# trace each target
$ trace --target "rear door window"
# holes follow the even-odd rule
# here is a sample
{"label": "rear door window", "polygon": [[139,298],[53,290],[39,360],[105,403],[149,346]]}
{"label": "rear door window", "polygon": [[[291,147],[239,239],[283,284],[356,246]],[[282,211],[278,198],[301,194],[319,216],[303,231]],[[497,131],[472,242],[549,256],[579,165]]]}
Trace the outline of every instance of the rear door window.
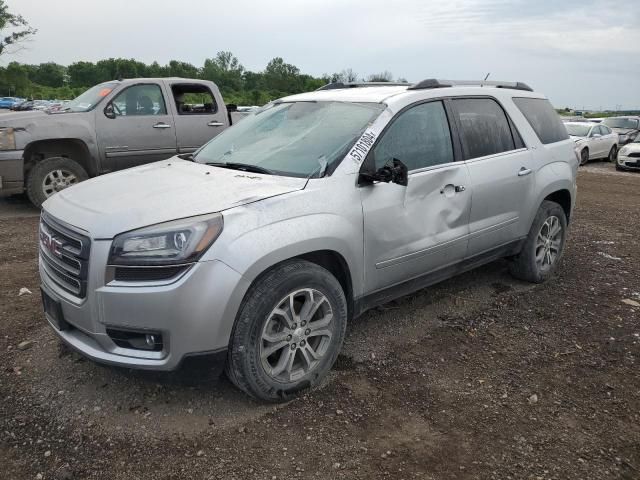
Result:
{"label": "rear door window", "polygon": [[515,150],[516,146],[509,121],[503,109],[495,100],[488,98],[461,98],[452,100],[458,117],[460,129],[460,135],[466,159],[471,159],[500,153]]}
{"label": "rear door window", "polygon": [[547,99],[525,98],[512,98],[515,104],[523,114],[543,144],[548,144],[558,142],[569,138],[566,129],[557,113]]}

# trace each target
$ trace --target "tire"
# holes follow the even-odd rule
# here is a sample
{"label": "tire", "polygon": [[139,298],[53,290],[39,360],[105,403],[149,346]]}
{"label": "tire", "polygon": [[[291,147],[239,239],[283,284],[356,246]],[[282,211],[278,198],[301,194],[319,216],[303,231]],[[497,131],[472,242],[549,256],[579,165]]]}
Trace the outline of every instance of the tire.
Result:
{"label": "tire", "polygon": [[44,201],[52,195],[67,187],[88,179],[88,175],[85,169],[77,162],[69,158],[63,157],[51,157],[38,162],[31,170],[28,175],[26,184],[28,197],[35,206],[40,207]]}
{"label": "tire", "polygon": [[[564,210],[558,203],[544,200],[535,217],[522,249],[520,253],[511,260],[510,271],[513,276],[519,279],[534,283],[543,283],[553,275],[563,254],[567,229],[567,221]],[[559,233],[549,236],[553,239],[547,242],[546,237],[547,232],[552,234],[556,226],[560,227]],[[546,252],[550,252],[548,258]],[[539,259],[542,253],[542,261]]]}
{"label": "tire", "polygon": [[617,161],[617,145],[613,145],[608,155],[608,161],[611,162],[616,163],[617,165],[616,159]]}
{"label": "tire", "polygon": [[588,148],[585,148],[581,151],[580,156],[580,165],[582,166],[586,164],[589,160],[589,153]]}
{"label": "tire", "polygon": [[[237,387],[253,397],[268,402],[279,402],[291,399],[301,391],[315,386],[325,377],[337,358],[343,342],[347,320],[347,302],[341,285],[331,273],[316,264],[301,260],[292,260],[275,267],[259,278],[246,295],[240,308],[230,340],[226,369],[227,376]],[[290,315],[292,297],[294,316]],[[313,311],[312,305],[316,312],[311,316],[304,314]]]}

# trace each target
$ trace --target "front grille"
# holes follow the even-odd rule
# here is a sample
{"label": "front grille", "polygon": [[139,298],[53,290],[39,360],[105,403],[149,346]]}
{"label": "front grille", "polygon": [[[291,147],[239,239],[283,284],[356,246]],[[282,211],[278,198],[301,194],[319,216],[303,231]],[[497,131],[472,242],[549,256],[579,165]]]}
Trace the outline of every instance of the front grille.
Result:
{"label": "front grille", "polygon": [[86,295],[90,248],[90,240],[87,236],[80,234],[65,227],[47,214],[43,212],[40,219],[39,236],[39,248],[45,272],[58,286],[80,298],[84,298]]}
{"label": "front grille", "polygon": [[627,155],[627,156],[633,158],[640,158],[640,152],[632,152]]}

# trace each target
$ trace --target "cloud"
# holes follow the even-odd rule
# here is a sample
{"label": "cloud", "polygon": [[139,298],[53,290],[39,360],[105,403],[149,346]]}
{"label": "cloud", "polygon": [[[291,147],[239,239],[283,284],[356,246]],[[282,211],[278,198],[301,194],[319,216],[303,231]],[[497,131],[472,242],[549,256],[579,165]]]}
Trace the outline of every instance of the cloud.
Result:
{"label": "cloud", "polygon": [[559,104],[640,106],[640,95],[630,93],[640,91],[640,15],[636,0],[535,0],[323,0],[237,0],[226,2],[199,0],[177,3],[173,0],[111,0],[106,5],[82,0],[7,0],[11,8],[23,14],[39,31],[28,50],[15,59],[25,62],[55,61],[66,65],[74,61],[116,57],[136,58],[146,62],[179,59],[199,65],[220,50],[231,50],[247,68],[261,71],[272,57],[281,56],[304,72],[316,75],[352,68],[361,75],[387,70],[414,81],[429,77],[454,78],[479,78],[492,71],[492,78],[525,81],[542,90]]}

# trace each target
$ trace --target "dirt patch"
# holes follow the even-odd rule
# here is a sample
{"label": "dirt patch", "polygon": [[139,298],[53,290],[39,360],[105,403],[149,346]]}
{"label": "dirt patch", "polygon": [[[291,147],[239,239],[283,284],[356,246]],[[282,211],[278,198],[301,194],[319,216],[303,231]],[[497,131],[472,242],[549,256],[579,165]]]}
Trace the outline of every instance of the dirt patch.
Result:
{"label": "dirt patch", "polygon": [[[369,312],[350,325],[345,345],[336,367],[322,387],[298,399],[276,407],[252,402],[203,365],[168,374],[137,372],[96,365],[60,347],[41,314],[35,253],[37,217],[3,217],[0,224],[0,460],[4,478],[134,479],[411,478],[436,479],[567,479],[640,478],[640,377],[637,366],[640,349],[640,308],[622,300],[640,301],[640,252],[636,240],[640,233],[640,175],[616,175],[609,163],[580,171],[578,206],[560,273],[546,285],[531,286],[510,278],[504,261],[495,263]],[[17,347],[23,341],[34,342],[23,350]],[[23,286],[33,292],[18,296]]]}

